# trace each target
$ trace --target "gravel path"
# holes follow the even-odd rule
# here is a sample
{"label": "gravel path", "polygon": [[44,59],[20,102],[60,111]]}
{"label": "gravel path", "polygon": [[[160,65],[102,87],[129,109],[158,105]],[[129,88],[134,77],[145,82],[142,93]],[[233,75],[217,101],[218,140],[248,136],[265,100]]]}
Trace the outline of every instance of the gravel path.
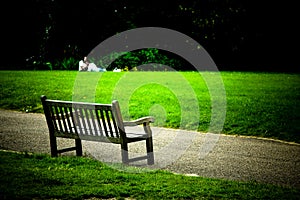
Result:
{"label": "gravel path", "polygon": [[[257,138],[234,136],[230,136],[219,134],[207,134],[195,132],[152,127],[154,141],[155,165],[150,167],[157,169],[166,169],[176,173],[181,173],[206,177],[245,181],[254,181],[300,188],[300,145],[286,142]],[[44,153],[50,153],[48,131],[44,115],[42,114],[25,113],[5,110],[0,110],[0,149]],[[111,144],[83,141],[83,149],[86,156],[91,156],[97,159],[108,163],[121,161],[120,152],[120,146]],[[129,149],[129,156],[136,156],[143,152],[145,147],[144,143],[130,144]],[[66,139],[59,139],[58,144],[60,147],[73,145],[73,141]],[[131,164],[136,166],[147,167],[144,161]]]}

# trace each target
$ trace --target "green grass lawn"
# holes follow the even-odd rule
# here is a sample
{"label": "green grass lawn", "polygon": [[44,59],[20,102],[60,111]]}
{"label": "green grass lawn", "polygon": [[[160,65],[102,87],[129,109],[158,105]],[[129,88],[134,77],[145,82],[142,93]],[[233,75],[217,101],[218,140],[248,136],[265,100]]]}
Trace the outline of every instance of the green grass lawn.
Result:
{"label": "green grass lawn", "polygon": [[242,182],[195,177],[190,177],[182,175],[177,175],[161,170],[149,172],[144,172],[137,168],[131,168],[132,173],[116,170],[98,161],[83,157],[78,157],[64,156],[53,158],[48,155],[38,154],[19,153],[0,151],[0,199],[66,199],[111,198],[122,199],[126,198],[137,199],[277,199],[299,199],[300,195],[300,190],[292,188],[264,184],[260,184],[256,182]]}
{"label": "green grass lawn", "polygon": [[[212,114],[212,110],[218,107],[218,93],[214,98],[217,103],[213,103],[210,96],[211,92],[204,77],[217,75],[213,72],[203,72],[201,76],[198,72],[129,72],[115,73],[111,72],[99,73],[79,73],[75,71],[0,71],[0,108],[37,112],[42,112],[40,96],[45,95],[51,99],[87,101],[88,102],[110,103],[112,99],[118,99],[125,119],[133,119],[147,115],[153,115],[156,119],[155,126],[188,129],[194,129],[205,132],[210,131],[210,125]],[[257,136],[280,139],[288,141],[300,142],[300,109],[299,105],[300,93],[300,74],[276,73],[230,72],[220,72],[226,92],[226,113],[216,113],[226,116],[224,126],[221,132],[227,134],[233,134]],[[220,90],[220,103],[222,97]]]}
{"label": "green grass lawn", "polygon": [[[63,199],[110,198],[122,199],[126,198],[143,199],[300,199],[300,189],[289,188],[252,182],[241,182],[177,175],[164,171],[142,172],[140,168],[131,168],[132,173],[119,171],[91,158],[63,156],[51,159],[50,155],[19,153],[0,151],[0,199]],[[0,71],[0,108],[32,112],[43,112],[39,96],[44,95],[51,99],[72,100],[105,103],[110,103],[112,99],[119,99],[124,118],[132,119],[152,114],[157,119],[154,125],[167,127],[189,129],[196,129],[204,132],[209,130],[212,114],[212,110],[221,105],[222,95],[214,92],[215,103],[211,99],[211,92],[204,78],[217,75],[211,72],[205,72],[201,75],[194,72],[144,72],[114,73],[110,72],[100,73],[78,73],[74,71]],[[260,136],[300,142],[299,132],[299,121],[300,117],[299,100],[300,74],[274,73],[228,72],[220,72],[226,92],[226,116],[222,133]],[[223,112],[215,115],[223,116]]]}

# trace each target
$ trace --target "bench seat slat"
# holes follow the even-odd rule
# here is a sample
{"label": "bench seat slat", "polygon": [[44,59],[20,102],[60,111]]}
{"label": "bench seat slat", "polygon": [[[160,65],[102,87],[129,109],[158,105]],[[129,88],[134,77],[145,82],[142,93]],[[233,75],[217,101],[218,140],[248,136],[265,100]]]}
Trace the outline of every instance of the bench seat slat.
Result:
{"label": "bench seat slat", "polygon": [[74,134],[69,132],[65,132],[55,131],[54,133],[55,137],[67,138],[76,139],[80,139],[80,136],[78,134]]}
{"label": "bench seat slat", "polygon": [[[70,130],[69,128],[65,131],[56,131],[55,133],[57,137],[71,137],[75,139],[78,139],[82,137],[91,136],[91,138],[94,137],[105,137],[107,136],[101,136],[100,134],[103,130],[96,128],[98,129],[86,129],[78,127],[75,128],[73,127],[72,126]],[[144,139],[148,137],[149,136],[145,133],[126,133],[126,138],[131,139],[139,139],[137,138]],[[118,138],[120,137],[106,137],[108,138]],[[81,133],[79,134],[74,133],[77,132],[74,130],[78,130],[76,131]],[[111,135],[113,135],[112,133]]]}

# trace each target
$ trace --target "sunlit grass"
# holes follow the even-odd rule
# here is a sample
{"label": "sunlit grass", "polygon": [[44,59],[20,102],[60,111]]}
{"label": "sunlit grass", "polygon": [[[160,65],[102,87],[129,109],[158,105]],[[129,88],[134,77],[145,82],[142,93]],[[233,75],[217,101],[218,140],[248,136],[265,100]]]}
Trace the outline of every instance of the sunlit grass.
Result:
{"label": "sunlit grass", "polygon": [[[104,103],[110,103],[114,99],[119,100],[124,119],[133,119],[147,115],[153,115],[156,119],[155,126],[189,129],[196,129],[200,131],[208,131],[210,126],[212,111],[217,104],[212,105],[210,90],[204,77],[215,76],[215,72],[204,72],[200,74],[196,72],[129,72],[115,73],[111,72],[99,73],[79,73],[75,71],[0,71],[0,107],[10,109],[33,112],[42,112],[40,95],[46,95],[49,99],[71,100]],[[226,92],[226,118],[222,132],[228,134],[252,135],[300,142],[300,110],[299,106],[300,92],[300,74],[274,73],[233,72],[220,72]],[[214,82],[210,81],[213,86]]]}

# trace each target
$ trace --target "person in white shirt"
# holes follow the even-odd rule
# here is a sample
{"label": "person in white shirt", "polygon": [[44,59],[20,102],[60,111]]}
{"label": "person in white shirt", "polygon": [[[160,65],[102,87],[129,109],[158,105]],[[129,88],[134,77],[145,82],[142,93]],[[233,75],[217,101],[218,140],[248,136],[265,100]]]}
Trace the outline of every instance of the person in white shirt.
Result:
{"label": "person in white shirt", "polygon": [[90,63],[87,58],[88,57],[84,57],[84,60],[79,61],[79,71],[83,71],[96,72],[104,72],[107,70],[104,68],[98,68],[94,63]]}

